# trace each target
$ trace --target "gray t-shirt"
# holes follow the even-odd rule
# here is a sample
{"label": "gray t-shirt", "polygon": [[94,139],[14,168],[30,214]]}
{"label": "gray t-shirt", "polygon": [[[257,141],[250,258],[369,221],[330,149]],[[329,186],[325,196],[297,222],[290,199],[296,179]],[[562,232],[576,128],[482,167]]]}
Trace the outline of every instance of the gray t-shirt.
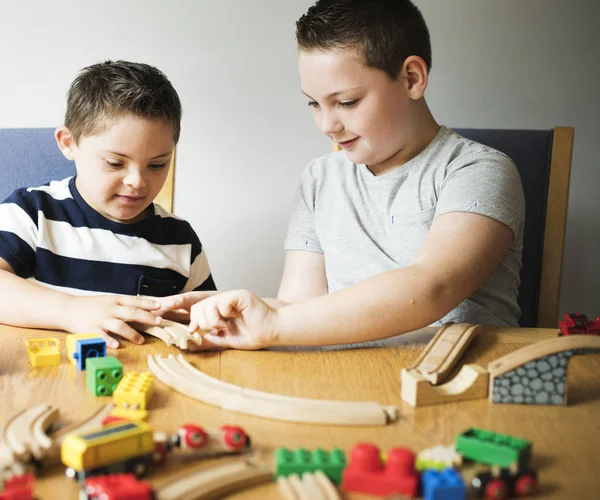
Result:
{"label": "gray t-shirt", "polygon": [[434,218],[449,212],[467,212],[480,214],[501,222],[512,230],[514,239],[501,263],[475,292],[434,325],[451,321],[475,323],[493,326],[518,326],[520,311],[517,301],[522,250],[525,203],[520,176],[514,163],[505,155],[493,149],[465,138],[442,126],[434,139],[421,153],[398,169],[379,176],[373,175],[366,165],[352,163],[343,152],[327,154],[311,162],[305,169],[297,192],[285,243],[285,250],[301,250],[324,253],[328,291],[333,292],[383,272],[409,266],[424,241]]}

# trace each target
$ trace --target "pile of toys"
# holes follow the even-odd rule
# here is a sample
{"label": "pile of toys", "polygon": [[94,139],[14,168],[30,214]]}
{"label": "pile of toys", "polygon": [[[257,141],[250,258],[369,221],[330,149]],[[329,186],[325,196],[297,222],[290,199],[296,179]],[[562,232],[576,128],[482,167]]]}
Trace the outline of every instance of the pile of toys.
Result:
{"label": "pile of toys", "polygon": [[320,470],[335,484],[340,485],[343,491],[354,492],[386,497],[396,494],[413,499],[421,495],[426,500],[457,500],[467,498],[467,488],[459,471],[465,461],[474,462],[482,470],[472,479],[472,489],[479,498],[498,499],[529,496],[536,492],[537,484],[537,473],[528,467],[531,454],[531,443],[526,440],[471,427],[457,437],[455,446],[439,446],[425,450],[416,455],[411,450],[399,447],[388,450],[384,460],[380,448],[370,443],[360,443],[353,447],[348,462],[343,450],[335,449],[330,452],[318,449],[311,452],[305,449],[291,450],[282,447],[275,452],[275,477],[295,475],[300,476]]}

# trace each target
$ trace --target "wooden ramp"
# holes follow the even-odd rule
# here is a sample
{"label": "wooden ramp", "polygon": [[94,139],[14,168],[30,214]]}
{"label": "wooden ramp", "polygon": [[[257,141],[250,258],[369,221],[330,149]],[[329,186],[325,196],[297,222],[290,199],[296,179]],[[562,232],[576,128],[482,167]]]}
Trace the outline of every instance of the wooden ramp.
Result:
{"label": "wooden ramp", "polygon": [[450,371],[459,359],[471,341],[480,329],[480,325],[476,325],[463,323],[449,323],[442,326],[436,333],[416,362],[407,370],[413,370],[418,372],[435,386],[447,378]]}

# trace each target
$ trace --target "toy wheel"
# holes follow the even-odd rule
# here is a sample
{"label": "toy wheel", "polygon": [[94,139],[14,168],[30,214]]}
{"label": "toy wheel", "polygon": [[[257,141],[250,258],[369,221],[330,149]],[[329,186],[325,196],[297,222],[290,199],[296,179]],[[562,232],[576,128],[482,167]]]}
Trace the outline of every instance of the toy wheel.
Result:
{"label": "toy wheel", "polygon": [[514,486],[514,491],[517,496],[527,496],[533,494],[537,489],[537,480],[533,475],[529,474],[524,474],[517,479]]}
{"label": "toy wheel", "polygon": [[504,499],[508,498],[508,486],[503,480],[499,479],[492,479],[486,486],[484,492],[484,496],[486,499],[493,500]]}

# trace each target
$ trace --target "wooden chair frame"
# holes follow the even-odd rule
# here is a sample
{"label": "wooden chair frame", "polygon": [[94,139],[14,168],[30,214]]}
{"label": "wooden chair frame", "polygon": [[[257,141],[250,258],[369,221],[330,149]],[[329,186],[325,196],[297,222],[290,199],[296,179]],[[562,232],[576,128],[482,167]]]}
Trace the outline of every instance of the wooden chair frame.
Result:
{"label": "wooden chair frame", "polygon": [[[549,184],[547,198],[544,237],[542,257],[540,285],[536,326],[540,328],[555,328],[559,315],[559,305],[563,257],[571,166],[574,135],[574,127],[553,127],[553,135]],[[332,152],[340,151],[341,147],[333,143]]]}
{"label": "wooden chair frame", "polygon": [[172,157],[168,176],[163,187],[159,193],[154,201],[168,211],[173,213],[174,193],[174,177],[175,169],[176,149],[174,149]]}

